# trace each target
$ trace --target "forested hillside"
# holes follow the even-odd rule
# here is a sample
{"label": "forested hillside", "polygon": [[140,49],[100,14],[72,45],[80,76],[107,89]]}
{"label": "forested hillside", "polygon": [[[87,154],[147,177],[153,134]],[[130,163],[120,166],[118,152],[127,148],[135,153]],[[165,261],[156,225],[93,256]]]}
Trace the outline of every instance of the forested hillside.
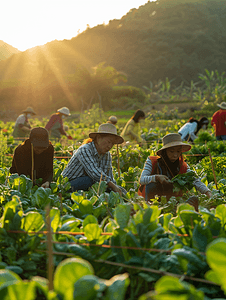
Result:
{"label": "forested hillside", "polygon": [[[92,101],[98,101],[100,89],[105,90],[102,83],[105,79],[108,81],[106,86],[111,87],[116,84],[125,84],[127,76],[127,85],[136,87],[149,86],[150,81],[155,83],[166,78],[174,79],[173,85],[178,86],[183,81],[189,85],[191,80],[197,81],[200,73],[205,73],[204,69],[217,70],[220,74],[225,70],[226,54],[226,0],[161,0],[156,2],[148,2],[137,9],[132,9],[119,20],[112,20],[106,25],[99,25],[93,28],[87,27],[85,31],[70,40],[52,41],[43,46],[38,46],[21,53],[12,55],[9,59],[0,62],[0,98],[2,107],[7,108],[10,100],[10,105],[15,102],[14,108],[20,108],[23,100],[23,105],[38,105],[44,109],[43,104],[51,110],[63,103],[77,109],[85,107]],[[99,82],[95,78],[95,70],[99,70]],[[102,62],[106,62],[104,66],[111,66],[112,68],[104,69]],[[92,69],[99,64],[102,68]],[[119,80],[120,74],[124,76],[123,80]]]}
{"label": "forested hillside", "polygon": [[[128,77],[128,83],[140,87],[153,80],[169,78],[177,78],[178,81],[196,79],[199,72],[203,72],[205,68],[222,71],[226,60],[226,2],[222,0],[211,1],[207,0],[161,0],[157,2],[149,2],[137,9],[133,9],[120,20],[111,20],[108,25],[100,25],[87,30],[71,40],[57,41],[50,42],[43,47],[37,47],[12,57],[0,65],[1,79],[5,77],[13,77],[30,76],[30,72],[34,73],[34,67],[39,70],[43,60],[41,53],[47,54],[47,60],[51,58],[63,74],[70,74],[75,71],[77,62],[89,68],[94,66],[103,61],[121,71],[125,72]],[[6,70],[16,61],[16,66],[10,73]]]}

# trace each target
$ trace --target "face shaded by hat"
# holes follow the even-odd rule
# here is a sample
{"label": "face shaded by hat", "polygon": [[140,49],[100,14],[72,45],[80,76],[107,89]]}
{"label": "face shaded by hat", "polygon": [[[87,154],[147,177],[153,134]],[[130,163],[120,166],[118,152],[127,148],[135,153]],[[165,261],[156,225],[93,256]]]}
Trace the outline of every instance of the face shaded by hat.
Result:
{"label": "face shaded by hat", "polygon": [[45,128],[39,127],[35,128],[34,128],[31,130],[29,138],[34,147],[40,147],[47,148],[49,145],[49,137],[48,132]]}
{"label": "face shaded by hat", "polygon": [[114,137],[115,137],[115,144],[120,144],[124,142],[124,139],[120,136],[117,134],[117,130],[115,126],[113,124],[107,123],[105,124],[101,124],[99,127],[97,132],[93,132],[89,134],[89,137],[93,139],[94,140],[97,135],[108,135]]}
{"label": "face shaded by hat", "polygon": [[170,133],[163,137],[163,147],[157,151],[157,155],[161,155],[162,150],[172,147],[178,146],[182,146],[182,152],[185,152],[190,150],[191,149],[191,145],[185,144],[186,143],[182,142],[181,135],[176,133]]}

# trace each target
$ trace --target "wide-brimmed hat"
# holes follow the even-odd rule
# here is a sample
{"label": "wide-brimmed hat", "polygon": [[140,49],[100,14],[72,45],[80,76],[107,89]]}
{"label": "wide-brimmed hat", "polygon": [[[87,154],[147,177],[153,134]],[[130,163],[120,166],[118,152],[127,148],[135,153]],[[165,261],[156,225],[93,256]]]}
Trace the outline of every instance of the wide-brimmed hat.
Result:
{"label": "wide-brimmed hat", "polygon": [[122,137],[117,134],[117,130],[116,128],[113,124],[109,123],[105,123],[100,125],[97,132],[93,132],[89,134],[89,137],[93,139],[98,135],[107,134],[111,136],[114,136],[116,141],[115,143],[118,144],[120,144],[124,142],[124,139]]}
{"label": "wide-brimmed hat", "polygon": [[226,111],[226,102],[222,102],[221,104],[218,104],[216,105],[222,109],[225,109]]}
{"label": "wide-brimmed hat", "polygon": [[112,123],[113,125],[117,123],[117,117],[115,116],[110,116],[108,120],[108,121]]}
{"label": "wide-brimmed hat", "polygon": [[36,115],[36,114],[33,109],[32,107],[28,107],[21,113],[30,113],[34,115]]}
{"label": "wide-brimmed hat", "polygon": [[49,137],[48,132],[45,128],[41,127],[35,127],[37,128],[33,128],[30,132],[30,134],[29,138],[34,147],[43,147],[47,148],[49,145]]}
{"label": "wide-brimmed hat", "polygon": [[67,107],[63,107],[57,110],[57,112],[59,112],[65,115],[70,116],[71,114],[70,115],[70,111]]}
{"label": "wide-brimmed hat", "polygon": [[185,152],[190,150],[191,149],[191,145],[185,144],[186,143],[182,142],[181,135],[177,133],[170,133],[163,137],[163,147],[157,151],[157,155],[161,155],[162,150],[172,147],[178,146],[182,146],[182,152]]}

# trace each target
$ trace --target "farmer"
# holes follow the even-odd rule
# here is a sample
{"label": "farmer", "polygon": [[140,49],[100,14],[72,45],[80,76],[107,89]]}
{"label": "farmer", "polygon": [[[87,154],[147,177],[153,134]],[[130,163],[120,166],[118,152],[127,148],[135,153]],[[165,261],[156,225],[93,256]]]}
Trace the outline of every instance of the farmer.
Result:
{"label": "farmer", "polygon": [[[178,174],[188,173],[190,169],[186,162],[183,159],[182,153],[190,150],[192,146],[182,142],[180,134],[174,133],[170,133],[163,137],[163,147],[157,151],[157,156],[149,156],[146,161],[139,180],[141,185],[139,189],[138,194],[143,196],[145,200],[149,200],[156,197],[154,195],[162,196],[166,196],[168,200],[172,196],[182,196],[182,191],[178,194],[173,192],[173,184],[170,180]],[[196,189],[210,198],[212,195],[210,190],[206,186],[200,179],[197,179],[193,182]]]}
{"label": "farmer", "polygon": [[205,117],[200,118],[200,120],[197,120],[192,117],[188,120],[188,122],[183,125],[179,130],[178,133],[181,135],[182,141],[185,141],[192,142],[192,144],[197,137],[197,134],[201,128],[205,130],[206,130],[209,122],[209,120]]}
{"label": "farmer", "polygon": [[102,180],[106,181],[109,189],[120,194],[126,194],[126,192],[123,188],[116,185],[116,182],[113,177],[112,166],[112,160],[111,155],[109,151],[115,144],[120,144],[124,141],[121,136],[117,135],[117,131],[116,127],[112,124],[107,123],[99,126],[98,132],[93,132],[89,134],[90,139],[87,139],[87,143],[80,146],[74,153],[68,164],[62,173],[63,176],[68,178],[71,185],[72,191],[81,190],[88,190],[93,184]]}
{"label": "farmer", "polygon": [[117,117],[115,116],[110,116],[107,122],[108,123],[112,123],[110,124],[116,125],[117,123]]}
{"label": "farmer", "polygon": [[138,109],[127,123],[124,128],[121,134],[125,141],[134,142],[135,142],[141,145],[146,142],[141,138],[141,136],[139,135],[140,131],[140,122],[145,119],[145,114],[142,110]]}
{"label": "farmer", "polygon": [[45,127],[49,132],[50,136],[50,138],[56,139],[60,139],[61,137],[61,135],[65,135],[68,139],[72,139],[72,137],[65,132],[63,125],[63,119],[69,116],[70,116],[70,112],[68,108],[67,107],[63,107],[59,109],[58,108],[57,113],[51,115],[51,117]]}
{"label": "farmer", "polygon": [[36,114],[33,109],[32,107],[27,107],[27,109],[23,111],[21,115],[19,115],[17,119],[15,124],[13,133],[13,137],[20,138],[20,137],[23,138],[30,135],[29,134],[31,129],[30,123],[29,125],[28,119],[35,115]]}
{"label": "farmer", "polygon": [[[35,179],[42,178],[42,182],[41,187],[48,188],[53,177],[53,160],[54,150],[53,146],[49,140],[48,131],[44,128],[38,127],[31,130],[29,138],[27,139],[15,149],[13,157],[12,165],[10,169],[11,174],[15,173],[22,174],[34,179],[33,181],[35,184]],[[32,174],[32,167],[33,169],[33,177]]]}
{"label": "farmer", "polygon": [[224,102],[220,103],[222,104],[217,104],[218,107],[220,107],[220,110],[217,111],[213,114],[211,124],[214,127],[215,131],[216,139],[219,140],[226,140],[226,103]]}

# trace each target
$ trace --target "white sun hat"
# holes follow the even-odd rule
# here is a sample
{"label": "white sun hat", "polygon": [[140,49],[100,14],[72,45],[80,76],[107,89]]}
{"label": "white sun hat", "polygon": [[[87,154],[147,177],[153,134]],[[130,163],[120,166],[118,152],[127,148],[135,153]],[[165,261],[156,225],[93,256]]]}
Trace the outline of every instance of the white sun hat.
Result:
{"label": "white sun hat", "polygon": [[70,116],[71,114],[70,115],[70,111],[67,107],[63,107],[57,110],[57,112],[59,112],[65,115]]}
{"label": "white sun hat", "polygon": [[217,104],[217,106],[224,110],[226,110],[226,103],[224,102],[220,103],[222,104]]}
{"label": "white sun hat", "polygon": [[117,129],[113,124],[109,123],[105,123],[100,125],[97,132],[93,132],[89,134],[89,137],[93,139],[98,135],[107,134],[116,138],[116,144],[120,144],[124,142],[124,139],[120,136],[117,133]]}

